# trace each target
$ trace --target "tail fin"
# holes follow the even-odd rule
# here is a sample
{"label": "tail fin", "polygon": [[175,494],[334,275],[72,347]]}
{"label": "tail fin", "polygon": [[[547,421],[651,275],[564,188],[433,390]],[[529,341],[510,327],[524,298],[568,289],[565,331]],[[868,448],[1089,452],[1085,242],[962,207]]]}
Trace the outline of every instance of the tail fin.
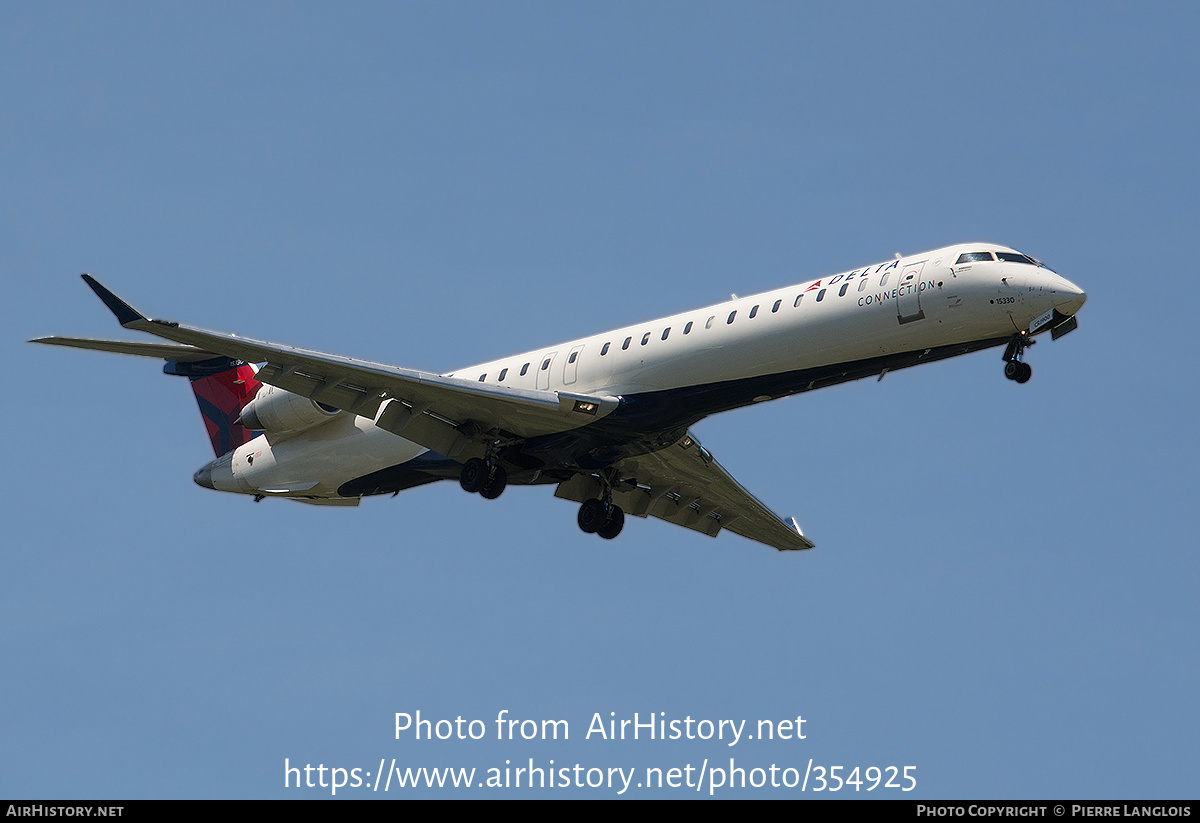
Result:
{"label": "tail fin", "polygon": [[256,433],[237,422],[242,408],[255,396],[261,385],[252,366],[240,360],[221,356],[198,362],[168,361],[164,367],[164,373],[188,377],[213,447],[215,455],[220,457],[250,440]]}

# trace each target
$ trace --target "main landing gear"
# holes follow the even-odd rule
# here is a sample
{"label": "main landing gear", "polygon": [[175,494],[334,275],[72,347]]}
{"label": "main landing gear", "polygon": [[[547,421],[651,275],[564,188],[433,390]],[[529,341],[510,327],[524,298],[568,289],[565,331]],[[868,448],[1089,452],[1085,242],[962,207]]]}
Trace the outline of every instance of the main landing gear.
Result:
{"label": "main landing gear", "polygon": [[478,458],[471,458],[464,463],[460,473],[460,485],[466,491],[472,493],[478,493],[486,499],[496,499],[504,490],[507,483],[507,474],[503,467],[497,465],[492,461],[488,461]]}
{"label": "main landing gear", "polygon": [[1004,373],[1006,378],[1023,384],[1029,380],[1032,374],[1032,367],[1021,360],[1025,348],[1032,345],[1036,342],[1030,338],[1027,332],[1020,332],[1013,337],[1006,348],[1003,358],[1005,362]]}
{"label": "main landing gear", "polygon": [[624,512],[620,507],[612,503],[610,498],[607,502],[594,498],[590,498],[581,505],[577,518],[580,529],[586,533],[595,533],[605,539],[614,539],[621,531],[624,524]]}

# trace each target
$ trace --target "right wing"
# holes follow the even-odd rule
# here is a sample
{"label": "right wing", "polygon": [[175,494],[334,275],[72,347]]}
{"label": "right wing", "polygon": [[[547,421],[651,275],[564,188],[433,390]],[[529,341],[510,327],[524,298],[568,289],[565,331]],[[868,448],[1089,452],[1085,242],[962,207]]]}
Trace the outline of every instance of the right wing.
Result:
{"label": "right wing", "polygon": [[[815,546],[802,533],[794,518],[782,519],[736,481],[690,433],[682,440],[666,449],[621,460],[613,467],[624,482],[613,488],[612,499],[625,513],[643,517],[652,516],[713,536],[724,529],[780,550],[804,550]],[[602,487],[598,479],[589,475],[579,475],[559,485],[556,496],[581,502],[590,497],[598,497]]]}

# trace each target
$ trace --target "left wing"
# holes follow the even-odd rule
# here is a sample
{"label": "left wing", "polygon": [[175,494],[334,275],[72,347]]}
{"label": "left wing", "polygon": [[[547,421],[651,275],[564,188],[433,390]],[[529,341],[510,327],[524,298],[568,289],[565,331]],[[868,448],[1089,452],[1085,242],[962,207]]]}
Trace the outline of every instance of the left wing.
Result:
{"label": "left wing", "polygon": [[[782,519],[738,483],[690,433],[677,443],[659,451],[627,458],[616,463],[614,468],[623,482],[612,488],[612,499],[625,513],[643,517],[652,516],[713,536],[723,528],[780,550],[804,550],[815,546],[802,533],[794,518]],[[590,497],[599,497],[602,487],[598,479],[588,475],[578,475],[559,485],[556,496],[581,502]]]}
{"label": "left wing", "polygon": [[[258,380],[311,399],[374,419],[377,425],[418,444],[460,461],[484,454],[486,442],[507,438],[526,438],[572,430],[606,416],[618,407],[618,397],[596,397],[564,392],[530,390],[491,385],[202,330],[173,322],[146,318],[86,273],[83,277],[125,328],[147,332],[201,351],[266,365],[255,374]],[[118,346],[139,346],[102,341],[78,341],[83,347],[122,351]],[[61,338],[45,341],[71,346]]]}
{"label": "left wing", "polygon": [[[610,414],[621,403],[618,397],[520,389],[486,384],[212,332],[143,316],[87,274],[82,277],[126,328],[143,331],[182,345],[172,345],[64,338],[42,338],[39,342],[178,360],[201,360],[222,356],[264,365],[255,376],[262,382],[375,420],[378,426],[460,462],[485,455],[487,444],[498,439],[521,439],[573,430]],[[612,500],[630,515],[655,517],[714,536],[723,528],[781,550],[809,549],[814,544],[804,537],[794,519],[781,519],[730,476],[690,434],[666,449],[621,459],[611,469],[620,482],[612,488]],[[600,480],[583,472],[559,484],[556,496],[580,501],[599,496]]]}

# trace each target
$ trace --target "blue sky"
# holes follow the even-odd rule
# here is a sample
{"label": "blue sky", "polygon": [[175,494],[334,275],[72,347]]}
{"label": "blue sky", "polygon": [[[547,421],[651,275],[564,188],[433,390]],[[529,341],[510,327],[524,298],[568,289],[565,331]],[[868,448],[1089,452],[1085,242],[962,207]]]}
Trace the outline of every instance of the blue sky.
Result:
{"label": "blue sky", "polygon": [[[547,4],[57,4],[11,6],[0,34],[0,276],[9,388],[0,401],[8,436],[0,641],[0,795],[37,797],[325,797],[329,789],[284,789],[284,762],[376,771],[381,759],[415,767],[573,766],[671,769],[734,760],[739,767],[915,766],[916,791],[859,791],[861,797],[1195,797],[1198,668],[1195,383],[1186,247],[1197,226],[1200,15],[1191,4]],[[212,457],[190,391],[151,361],[30,346],[24,340],[48,334],[128,337],[77,277],[87,270],[146,313],[295,345],[439,372],[925,249],[972,240],[1006,243],[1042,259],[1089,292],[1078,333],[1031,349],[1032,382],[1006,382],[995,351],[708,418],[695,432],[738,479],[781,513],[797,516],[818,549],[786,556],[726,533],[713,540],[660,522],[633,520],[611,545],[578,532],[574,507],[543,489],[514,488],[492,504],[444,482],[340,512],[214,493],[194,486],[191,473]],[[594,713],[674,719],[806,719],[804,741],[608,741],[583,738]],[[395,712],[486,721],[492,734],[480,741],[395,740]],[[515,718],[568,720],[570,741],[495,741],[499,711]],[[532,796],[615,796],[603,788],[534,790]],[[518,796],[521,790],[442,790],[432,796]],[[797,790],[763,788],[716,796],[800,796]],[[689,789],[640,789],[633,796],[687,796]]]}

